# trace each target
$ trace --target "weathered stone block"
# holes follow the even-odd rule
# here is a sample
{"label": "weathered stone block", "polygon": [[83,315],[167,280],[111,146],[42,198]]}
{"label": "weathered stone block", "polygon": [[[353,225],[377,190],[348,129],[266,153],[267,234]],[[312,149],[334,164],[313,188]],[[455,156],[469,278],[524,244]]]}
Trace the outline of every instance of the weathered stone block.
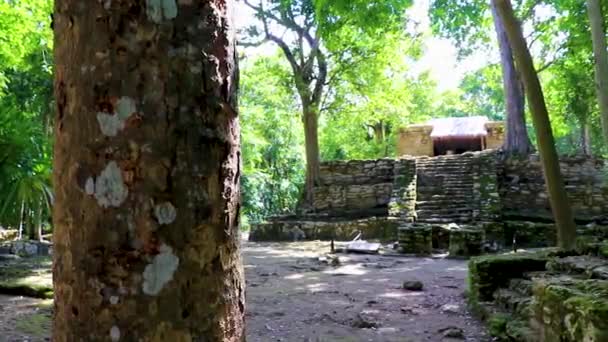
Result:
{"label": "weathered stone block", "polygon": [[493,255],[474,257],[469,262],[469,285],[470,299],[475,302],[480,301],[489,301],[493,299],[493,295],[497,288],[508,283],[509,279],[521,277],[524,273],[532,271],[544,271],[549,258],[546,251],[532,253],[524,253]]}
{"label": "weathered stone block", "polygon": [[477,229],[455,229],[450,231],[449,244],[449,255],[453,257],[464,256],[476,256],[482,254],[482,247],[484,240],[484,231]]}
{"label": "weathered stone block", "polygon": [[432,229],[431,225],[425,224],[407,224],[400,227],[398,231],[400,248],[402,252],[410,254],[429,255],[432,253]]}
{"label": "weathered stone block", "polygon": [[540,330],[540,336],[543,341],[562,341],[566,342],[585,341],[608,341],[608,280],[544,279],[534,280],[534,302],[535,324]]}

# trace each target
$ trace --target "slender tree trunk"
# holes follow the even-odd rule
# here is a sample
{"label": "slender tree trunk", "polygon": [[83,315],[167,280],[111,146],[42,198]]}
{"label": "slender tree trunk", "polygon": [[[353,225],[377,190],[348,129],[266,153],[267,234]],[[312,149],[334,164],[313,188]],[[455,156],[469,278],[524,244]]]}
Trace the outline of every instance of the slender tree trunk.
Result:
{"label": "slender tree trunk", "polygon": [[18,234],[18,238],[19,240],[23,239],[24,224],[25,218],[25,203],[26,202],[22,201],[20,213],[19,229]]}
{"label": "slender tree trunk", "polygon": [[591,142],[590,125],[587,123],[583,123],[581,126],[581,150],[582,154],[586,156],[590,156],[592,155]]}
{"label": "slender tree trunk", "polygon": [[42,209],[43,203],[40,203],[37,211],[35,229],[35,238],[38,242],[43,240],[42,227]]}
{"label": "slender tree trunk", "polygon": [[303,119],[305,138],[306,166],[305,197],[308,204],[312,206],[314,198],[314,187],[318,182],[320,158],[319,154],[318,131],[318,112],[313,105],[303,105]]}
{"label": "slender tree trunk", "polygon": [[506,120],[506,135],[503,148],[507,155],[512,154],[525,156],[529,154],[533,149],[529,139],[525,119],[525,105],[524,90],[520,78],[516,69],[511,47],[501,18],[496,11],[496,7],[495,0],[491,2],[492,13],[500,52],[501,65],[503,80],[503,89],[505,98]]}
{"label": "slender tree trunk", "polygon": [[56,0],[54,13],[55,47],[55,96],[56,100],[54,174],[54,261],[53,272],[55,299],[53,341],[218,341],[235,342],[244,340],[244,284],[239,244],[240,130],[236,108],[238,79],[231,0],[183,1],[108,1]]}
{"label": "slender tree trunk", "polygon": [[538,145],[543,166],[544,175],[553,214],[557,227],[559,247],[565,250],[571,250],[575,247],[576,227],[561,173],[550,122],[541,86],[519,23],[515,17],[509,0],[494,0],[499,14],[503,20],[516,61],[520,69],[524,83],[538,141]]}
{"label": "slender tree trunk", "polygon": [[29,216],[28,214],[27,227],[27,231],[28,239],[31,240],[36,240],[37,238],[36,234],[37,232],[36,215],[37,213],[33,210],[31,210]]}
{"label": "slender tree trunk", "polygon": [[592,42],[595,62],[595,78],[597,94],[599,104],[604,143],[608,145],[608,54],[604,26],[604,22],[600,0],[587,0],[588,14],[591,27]]}

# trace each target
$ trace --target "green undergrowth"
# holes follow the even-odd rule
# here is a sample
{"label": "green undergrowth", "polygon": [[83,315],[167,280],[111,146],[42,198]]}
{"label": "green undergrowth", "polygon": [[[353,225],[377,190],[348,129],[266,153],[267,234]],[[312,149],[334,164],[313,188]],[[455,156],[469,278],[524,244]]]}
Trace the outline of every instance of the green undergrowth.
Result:
{"label": "green undergrowth", "polygon": [[47,337],[52,327],[52,312],[53,300],[45,300],[36,305],[36,313],[26,314],[19,317],[15,324],[15,329],[21,333],[26,334],[31,337],[43,338]]}
{"label": "green undergrowth", "polygon": [[0,293],[11,295],[18,295],[45,299],[53,297],[52,278],[52,273],[51,268],[52,262],[50,257],[36,257],[34,258],[22,258],[0,262]]}

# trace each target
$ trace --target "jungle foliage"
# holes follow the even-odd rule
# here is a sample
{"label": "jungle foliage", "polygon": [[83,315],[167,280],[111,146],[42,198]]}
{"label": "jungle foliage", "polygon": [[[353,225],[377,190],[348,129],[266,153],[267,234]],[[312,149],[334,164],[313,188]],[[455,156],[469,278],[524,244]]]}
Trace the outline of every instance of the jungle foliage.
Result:
{"label": "jungle foliage", "polygon": [[[314,108],[318,123],[319,160],[377,158],[394,156],[397,130],[406,124],[423,122],[433,117],[485,115],[495,120],[505,120],[505,106],[500,63],[497,55],[464,76],[458,88],[441,91],[429,71],[416,69],[416,61],[423,57],[428,37],[443,37],[453,41],[462,59],[480,50],[496,50],[496,39],[488,1],[474,0],[453,1],[429,0],[430,30],[420,29],[407,12],[413,0],[376,1],[372,7],[369,1],[265,0],[263,10],[253,10],[252,20],[240,35],[240,106],[243,152],[242,190],[245,222],[257,221],[266,216],[290,212],[303,197],[306,163],[303,101],[321,75],[319,56],[328,69]],[[51,24],[52,0],[0,0],[0,154],[0,227],[25,227],[31,236],[49,220],[52,199],[50,174],[52,169],[52,53]],[[584,0],[527,0],[515,2],[515,13],[520,19],[542,83],[558,152],[605,155],[597,96],[595,90],[593,49],[588,15]],[[286,43],[295,60],[290,61],[285,52],[267,33]],[[271,25],[266,33],[263,23],[264,17]],[[247,1],[255,7],[260,1]],[[294,69],[293,61],[301,67]]]}

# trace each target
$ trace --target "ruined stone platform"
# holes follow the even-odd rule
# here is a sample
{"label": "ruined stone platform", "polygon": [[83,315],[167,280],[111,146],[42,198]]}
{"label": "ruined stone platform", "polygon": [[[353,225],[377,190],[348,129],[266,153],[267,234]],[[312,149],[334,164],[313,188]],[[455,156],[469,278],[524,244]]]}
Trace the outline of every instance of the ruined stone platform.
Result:
{"label": "ruined stone platform", "polygon": [[[450,251],[453,256],[467,256],[507,249],[513,246],[528,248],[554,246],[556,239],[555,227],[551,220],[551,213],[539,158],[536,154],[524,159],[503,158],[498,151],[484,151],[434,157],[405,157],[394,159],[338,161],[326,162],[321,165],[319,183],[314,189],[312,206],[297,208],[298,215],[270,218],[266,221],[252,225],[250,239],[257,241],[291,241],[299,239],[350,239],[361,231],[363,239],[399,239],[403,252],[415,254],[428,254],[430,250]],[[560,164],[574,212],[579,224],[579,235],[592,236],[608,236],[608,186],[603,175],[604,160],[589,158],[569,157],[560,159]],[[456,225],[457,229],[445,229],[451,225]]]}
{"label": "ruined stone platform", "polygon": [[560,257],[556,250],[546,249],[530,253],[519,253],[473,258],[469,263],[469,302],[479,317],[486,321],[493,336],[498,340],[530,342],[535,341],[608,341],[608,241],[603,241],[595,254],[591,254]]}

